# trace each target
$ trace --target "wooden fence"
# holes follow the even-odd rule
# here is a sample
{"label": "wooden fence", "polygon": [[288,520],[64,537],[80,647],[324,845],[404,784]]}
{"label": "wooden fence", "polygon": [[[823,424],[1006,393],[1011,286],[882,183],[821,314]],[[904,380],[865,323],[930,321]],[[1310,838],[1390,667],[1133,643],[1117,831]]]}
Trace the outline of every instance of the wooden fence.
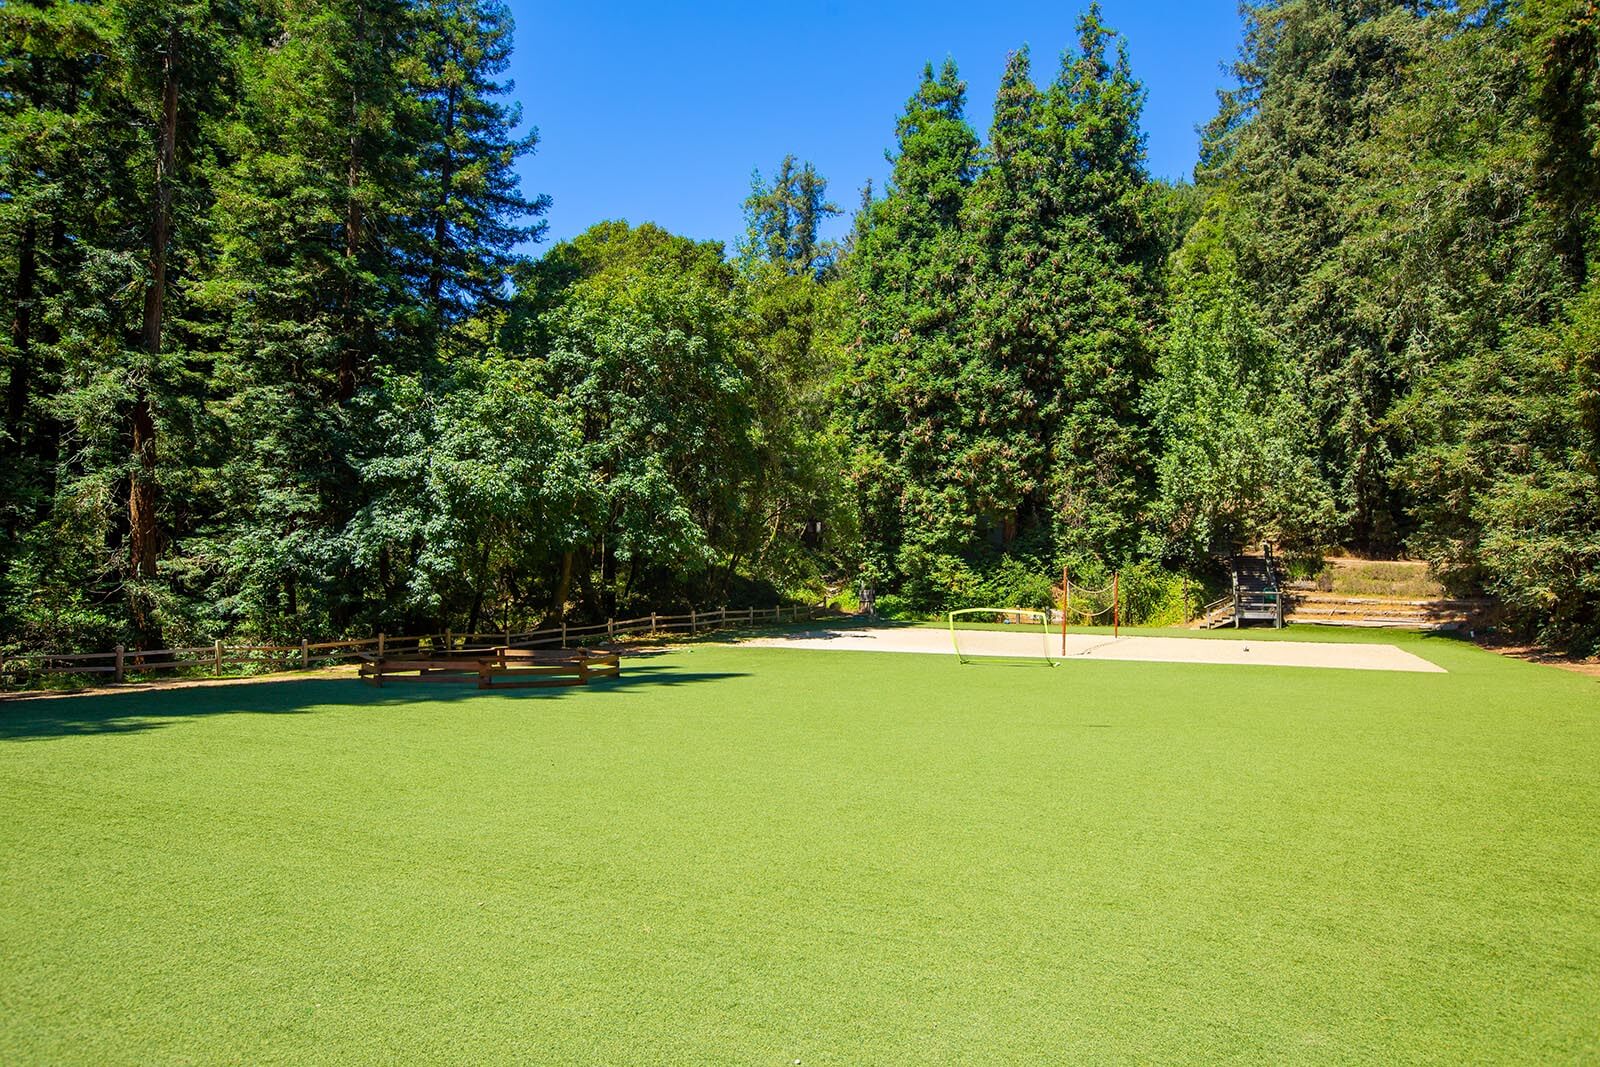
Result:
{"label": "wooden fence", "polygon": [[713,611],[659,614],[581,625],[565,624],[532,631],[460,634],[450,632],[402,637],[380,634],[374,638],[289,644],[227,644],[218,640],[211,645],[131,651],[119,645],[112,652],[81,654],[30,653],[0,656],[0,689],[20,686],[47,675],[111,676],[105,680],[115,682],[163,671],[192,671],[196,677],[221,677],[289,671],[350,663],[375,654],[466,651],[499,647],[532,649],[580,647],[630,634],[699,633],[732,627],[783,624],[828,616],[825,608],[809,607],[733,610],[725,607]]}

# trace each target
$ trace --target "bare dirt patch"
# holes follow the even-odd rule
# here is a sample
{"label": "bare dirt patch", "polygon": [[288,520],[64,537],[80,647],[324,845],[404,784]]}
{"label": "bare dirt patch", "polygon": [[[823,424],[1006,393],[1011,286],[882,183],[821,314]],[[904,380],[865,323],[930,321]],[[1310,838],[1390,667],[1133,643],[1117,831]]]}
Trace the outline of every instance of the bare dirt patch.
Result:
{"label": "bare dirt patch", "polygon": [[1480,647],[1504,656],[1542,665],[1554,667],[1600,680],[1600,656],[1580,659],[1537,646],[1496,644],[1488,641],[1479,642]]}

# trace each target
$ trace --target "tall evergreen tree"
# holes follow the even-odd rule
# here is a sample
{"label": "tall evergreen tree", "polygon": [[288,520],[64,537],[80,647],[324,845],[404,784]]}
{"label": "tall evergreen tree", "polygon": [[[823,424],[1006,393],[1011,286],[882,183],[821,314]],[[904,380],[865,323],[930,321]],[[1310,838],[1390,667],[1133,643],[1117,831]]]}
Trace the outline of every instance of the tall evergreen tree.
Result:
{"label": "tall evergreen tree", "polygon": [[1051,201],[1052,162],[1042,132],[1044,97],[1032,81],[1029,52],[1025,47],[1010,55],[997,93],[985,167],[974,187],[967,214],[982,255],[971,278],[970,301],[983,312],[973,318],[975,344],[963,377],[968,387],[963,394],[967,447],[964,459],[978,488],[975,504],[998,528],[1003,548],[1019,531],[1042,523],[1049,534],[1052,426],[1060,413],[1061,374],[1051,315],[1061,294],[1043,280],[1049,256],[1050,229],[1060,216]]}
{"label": "tall evergreen tree", "polygon": [[197,552],[221,562],[212,575],[244,622],[269,629],[304,612],[342,626],[362,595],[335,542],[360,501],[354,458],[373,445],[361,440],[370,424],[351,408],[357,389],[379,376],[416,370],[424,360],[405,324],[423,317],[423,300],[406,286],[394,235],[420,214],[406,163],[419,128],[402,82],[411,18],[402,4],[388,0],[342,0],[333,4],[287,0],[260,42],[244,51],[245,87],[226,134],[231,163],[215,180],[214,259],[196,294],[227,326],[219,335],[215,367],[229,394],[221,414],[234,447],[225,451],[218,483],[223,503]]}
{"label": "tall evergreen tree", "polygon": [[1244,8],[1245,41],[1234,70],[1238,87],[1221,94],[1221,109],[1205,132],[1199,176],[1207,186],[1226,188],[1239,199],[1250,230],[1249,273],[1270,325],[1299,357],[1300,394],[1319,428],[1319,461],[1334,488],[1348,540],[1370,550],[1395,550],[1405,533],[1404,501],[1396,496],[1391,475],[1397,446],[1386,426],[1386,415],[1402,388],[1397,350],[1403,339],[1381,318],[1361,312],[1363,265],[1342,259],[1341,245],[1362,223],[1362,156],[1395,98],[1421,37],[1423,6],[1406,0],[1366,0],[1338,5],[1306,0],[1277,0]]}
{"label": "tall evergreen tree", "polygon": [[962,444],[960,428],[951,411],[966,353],[963,278],[973,257],[962,212],[979,164],[979,141],[964,116],[966,88],[951,60],[936,73],[930,64],[896,125],[898,147],[886,196],[872,205],[870,221],[861,230],[850,264],[850,282],[858,296],[849,332],[850,364],[841,397],[857,447],[852,478],[856,483],[869,571],[883,578],[930,575],[929,555],[959,553],[971,540],[977,521],[966,491],[967,473],[949,461]]}
{"label": "tall evergreen tree", "polygon": [[182,489],[195,435],[188,431],[200,401],[193,358],[197,327],[185,286],[198,275],[216,121],[234,85],[230,40],[239,32],[239,11],[228,4],[196,0],[121,0],[105,9],[107,48],[96,60],[103,70],[92,105],[94,117],[79,179],[99,197],[93,211],[85,211],[77,234],[79,265],[70,283],[75,299],[59,315],[64,373],[77,380],[58,405],[79,444],[70,475],[80,493],[96,486],[107,495],[105,540],[115,546],[133,630],[144,641],[160,640],[159,602],[167,597],[157,564],[182,527],[190,503]]}
{"label": "tall evergreen tree", "polygon": [[831,267],[835,251],[819,234],[823,221],[840,213],[840,209],[827,198],[827,182],[809,161],[799,165],[794,155],[786,155],[769,186],[757,172],[753,175],[751,193],[745,202],[746,235],[742,242],[742,255],[782,265],[789,272],[819,275]]}
{"label": "tall evergreen tree", "polygon": [[521,119],[520,104],[505,101],[514,85],[499,79],[509,65],[513,28],[510,12],[501,0],[416,0],[411,87],[420,99],[422,124],[414,164],[421,213],[415,233],[412,267],[435,333],[479,305],[503,301],[519,245],[539,239],[549,198],[523,196],[515,169],[517,161],[533,152],[539,139],[536,129],[517,134]]}
{"label": "tall evergreen tree", "polygon": [[1070,550],[1123,559],[1134,551],[1147,525],[1140,516],[1152,480],[1146,425],[1140,394],[1151,373],[1153,332],[1158,319],[1162,256],[1153,191],[1145,169],[1144,139],[1139,123],[1145,93],[1132,73],[1124,41],[1104,24],[1097,4],[1092,4],[1078,22],[1078,48],[1064,58],[1060,75],[1045,95],[1041,125],[1054,164],[1051,174],[1053,209],[1046,289],[1056,288],[1064,295],[1050,326],[1059,349],[1062,389],[1054,447],[1056,466],[1055,498],[1063,545]]}

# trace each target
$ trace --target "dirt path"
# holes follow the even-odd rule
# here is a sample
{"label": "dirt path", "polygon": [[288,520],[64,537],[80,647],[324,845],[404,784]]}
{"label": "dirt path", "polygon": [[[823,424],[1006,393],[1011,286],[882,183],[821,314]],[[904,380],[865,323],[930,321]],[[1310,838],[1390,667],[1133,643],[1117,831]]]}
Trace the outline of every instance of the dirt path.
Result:
{"label": "dirt path", "polygon": [[[1132,635],[1113,639],[1110,635],[1068,634],[1063,658],[1061,635],[983,630],[961,631],[961,649],[966,655],[986,657],[1078,659],[1275,666],[1438,673],[1445,669],[1394,645],[1160,637]],[[781,636],[752,638],[734,643],[746,646],[952,655],[953,649],[949,631],[931,628],[889,627],[854,629],[814,629]]]}
{"label": "dirt path", "polygon": [[181,678],[105,684],[74,689],[44,690],[26,690],[0,693],[0,702],[42,700],[161,691],[179,689],[300,681],[311,679],[344,678],[356,679],[357,666],[352,664],[302,670],[243,676],[214,678]]}

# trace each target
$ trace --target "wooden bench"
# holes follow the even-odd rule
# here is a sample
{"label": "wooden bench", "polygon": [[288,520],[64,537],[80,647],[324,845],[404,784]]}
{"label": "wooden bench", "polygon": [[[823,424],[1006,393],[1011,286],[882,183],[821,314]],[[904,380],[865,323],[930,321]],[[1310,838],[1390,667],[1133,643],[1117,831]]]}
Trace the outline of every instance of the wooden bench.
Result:
{"label": "wooden bench", "polygon": [[613,651],[578,649],[538,650],[497,647],[489,649],[437,652],[406,656],[364,656],[359,671],[362,680],[380,687],[388,680],[435,682],[474,683],[481,689],[587,685],[592,678],[614,678],[620,676],[620,653]]}

